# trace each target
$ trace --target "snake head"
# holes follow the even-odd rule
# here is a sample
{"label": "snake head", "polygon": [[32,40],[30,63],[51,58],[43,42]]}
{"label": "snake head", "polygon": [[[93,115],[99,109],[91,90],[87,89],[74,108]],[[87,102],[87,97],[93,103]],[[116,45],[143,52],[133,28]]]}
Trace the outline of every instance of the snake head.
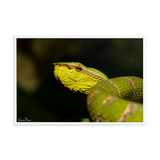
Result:
{"label": "snake head", "polygon": [[78,62],[60,62],[56,63],[53,63],[54,67],[54,74],[56,79],[62,83],[63,86],[74,92],[79,92],[87,95],[91,87],[97,83],[105,80],[108,79],[107,76],[98,70],[93,68],[89,68]]}

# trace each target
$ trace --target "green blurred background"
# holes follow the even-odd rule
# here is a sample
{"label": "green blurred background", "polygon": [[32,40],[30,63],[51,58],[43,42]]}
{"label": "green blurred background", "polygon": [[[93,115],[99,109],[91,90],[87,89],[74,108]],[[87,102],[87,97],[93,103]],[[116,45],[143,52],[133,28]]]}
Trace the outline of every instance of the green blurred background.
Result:
{"label": "green blurred background", "polygon": [[72,122],[77,121],[82,118],[87,118],[87,110],[86,105],[79,101],[75,99],[61,88],[55,78],[53,74],[53,67],[52,63],[57,62],[79,62],[89,67],[98,69],[106,74],[110,78],[121,76],[137,76],[143,78],[143,38],[117,39],[78,39],[80,38],[74,39],[62,39],[58,38],[50,39],[52,38],[42,39],[38,38],[34,39],[28,38],[16,38],[17,52],[17,122],[20,122],[26,118],[32,122]]}

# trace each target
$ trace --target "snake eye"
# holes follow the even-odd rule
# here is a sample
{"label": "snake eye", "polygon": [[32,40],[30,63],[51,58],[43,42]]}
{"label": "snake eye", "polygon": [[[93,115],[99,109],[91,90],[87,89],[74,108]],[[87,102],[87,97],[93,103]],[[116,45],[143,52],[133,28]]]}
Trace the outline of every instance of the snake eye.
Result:
{"label": "snake eye", "polygon": [[81,71],[82,70],[82,66],[80,65],[76,65],[75,67],[76,71]]}

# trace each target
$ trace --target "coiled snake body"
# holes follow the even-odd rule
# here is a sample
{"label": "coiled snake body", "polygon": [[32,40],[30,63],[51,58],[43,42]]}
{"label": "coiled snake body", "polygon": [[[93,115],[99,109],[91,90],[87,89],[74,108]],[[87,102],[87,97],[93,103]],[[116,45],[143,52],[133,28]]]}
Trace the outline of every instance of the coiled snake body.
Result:
{"label": "coiled snake body", "polygon": [[71,91],[75,94],[80,95],[87,95],[87,105],[89,116],[91,121],[98,122],[143,122],[143,104],[142,106],[143,98],[143,79],[136,77],[131,76],[121,77],[109,79],[105,74],[98,70],[93,68],[89,68],[78,62],[59,62],[57,63],[52,63],[55,65],[54,70],[54,74],[57,80],[65,87]]}

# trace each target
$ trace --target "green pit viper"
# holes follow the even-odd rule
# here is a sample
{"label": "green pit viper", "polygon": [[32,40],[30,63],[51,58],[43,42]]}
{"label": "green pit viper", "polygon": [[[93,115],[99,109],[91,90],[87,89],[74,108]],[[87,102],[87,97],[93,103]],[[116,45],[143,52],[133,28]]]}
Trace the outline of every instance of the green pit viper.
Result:
{"label": "green pit viper", "polygon": [[[54,73],[55,77],[64,87],[70,91],[81,100],[86,101],[87,96],[87,107],[90,121],[97,122],[143,122],[143,79],[138,77],[131,76],[121,77],[109,79],[105,74],[98,70],[93,68],[89,68],[78,62],[56,62],[58,63],[53,63],[54,67]],[[87,119],[83,121],[88,121]]]}

